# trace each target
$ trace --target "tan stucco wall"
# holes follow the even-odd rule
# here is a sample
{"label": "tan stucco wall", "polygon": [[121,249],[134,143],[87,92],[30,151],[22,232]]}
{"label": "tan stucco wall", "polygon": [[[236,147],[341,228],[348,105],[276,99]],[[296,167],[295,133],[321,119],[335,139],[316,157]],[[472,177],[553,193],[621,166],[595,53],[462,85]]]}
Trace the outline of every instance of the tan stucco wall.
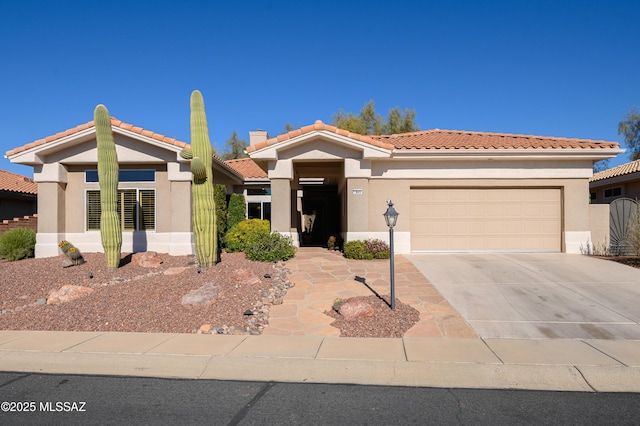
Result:
{"label": "tan stucco wall", "polygon": [[365,232],[369,230],[369,202],[370,192],[368,179],[358,179],[352,178],[347,180],[346,196],[347,202],[346,210],[347,222],[347,229],[351,232]]}
{"label": "tan stucco wall", "polygon": [[291,212],[292,208],[291,198],[292,199],[290,180],[288,179],[272,179],[271,183],[272,211],[271,230],[287,234],[291,232],[291,215],[283,214],[278,214],[278,212]]}
{"label": "tan stucco wall", "polygon": [[591,204],[589,207],[589,213],[591,237],[592,248],[593,252],[597,254],[604,253],[605,248],[608,248],[610,232],[609,227],[609,204]]}
{"label": "tan stucco wall", "polygon": [[56,233],[65,231],[65,183],[53,182],[40,182],[38,185],[38,232],[47,233]]}

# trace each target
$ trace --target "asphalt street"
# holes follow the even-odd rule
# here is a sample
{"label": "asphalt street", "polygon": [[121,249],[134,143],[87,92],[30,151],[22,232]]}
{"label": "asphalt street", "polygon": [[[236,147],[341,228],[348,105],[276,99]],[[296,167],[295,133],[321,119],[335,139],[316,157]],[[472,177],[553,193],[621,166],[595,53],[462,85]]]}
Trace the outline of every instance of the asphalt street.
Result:
{"label": "asphalt street", "polygon": [[350,385],[167,379],[148,378],[37,374],[0,372],[0,425],[58,425],[138,424],[291,425],[383,424],[388,425],[414,424],[461,425],[489,424],[494,425],[560,424],[564,425],[605,424],[628,425],[637,424],[640,417],[640,394],[624,393],[598,393],[399,387]]}

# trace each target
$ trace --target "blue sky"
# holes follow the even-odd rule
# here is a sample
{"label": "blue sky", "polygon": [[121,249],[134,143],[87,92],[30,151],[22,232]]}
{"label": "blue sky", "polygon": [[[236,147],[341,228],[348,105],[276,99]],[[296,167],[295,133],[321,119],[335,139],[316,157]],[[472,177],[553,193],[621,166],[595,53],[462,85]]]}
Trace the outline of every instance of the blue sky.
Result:
{"label": "blue sky", "polygon": [[[204,94],[211,139],[220,151],[234,129],[247,141],[249,131],[261,128],[273,136],[282,133],[287,122],[298,128],[319,119],[329,123],[338,110],[357,112],[371,99],[382,116],[395,106],[415,109],[419,127],[599,139],[622,142],[616,125],[632,107],[640,105],[639,1],[378,1],[194,1],[67,1],[1,0],[0,5],[0,152],[5,151],[92,120],[95,105],[104,103],[116,118],[189,143],[189,95],[196,88]],[[32,177],[32,168],[14,165],[0,156],[0,168]],[[629,161],[623,153],[611,165]]]}

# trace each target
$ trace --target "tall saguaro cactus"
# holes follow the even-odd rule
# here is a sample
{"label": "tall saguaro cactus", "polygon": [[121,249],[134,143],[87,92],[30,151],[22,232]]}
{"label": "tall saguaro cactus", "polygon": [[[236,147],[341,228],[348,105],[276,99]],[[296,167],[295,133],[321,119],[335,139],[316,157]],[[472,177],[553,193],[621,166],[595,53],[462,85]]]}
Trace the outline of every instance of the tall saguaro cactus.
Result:
{"label": "tall saguaro cactus", "polygon": [[107,267],[111,270],[118,269],[121,257],[122,235],[117,209],[118,175],[119,171],[116,150],[111,127],[111,120],[107,108],[103,105],[98,105],[94,112],[94,119],[96,131],[98,158],[98,176],[100,189],[101,211],[100,227],[102,243],[105,253]]}
{"label": "tall saguaro cactus", "polygon": [[216,208],[215,207],[212,162],[213,150],[210,142],[203,98],[199,90],[194,90],[191,96],[190,102],[191,114],[190,118],[191,138],[191,151],[186,150],[182,153],[182,157],[191,159],[192,181],[192,218],[193,230],[195,238],[196,254],[199,264],[203,267],[213,266],[218,260]]}

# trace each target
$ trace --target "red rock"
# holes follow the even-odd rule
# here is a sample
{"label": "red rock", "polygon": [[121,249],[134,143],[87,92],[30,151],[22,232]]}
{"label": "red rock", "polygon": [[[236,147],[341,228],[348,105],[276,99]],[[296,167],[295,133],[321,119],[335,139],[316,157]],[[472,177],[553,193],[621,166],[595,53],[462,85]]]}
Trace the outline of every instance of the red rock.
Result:
{"label": "red rock", "polygon": [[169,268],[162,273],[165,275],[174,275],[181,274],[187,268],[183,267],[171,267],[173,268]]}
{"label": "red rock", "polygon": [[354,298],[350,298],[345,300],[337,309],[338,312],[345,320],[350,321],[360,318],[364,318],[371,317],[375,314],[375,309],[371,305],[364,301],[359,299]]}
{"label": "red rock", "polygon": [[220,286],[216,284],[212,283],[207,283],[197,289],[191,291],[182,297],[182,302],[181,300],[182,305],[207,305],[215,302],[218,296],[220,290]]}
{"label": "red rock", "polygon": [[242,282],[243,284],[250,285],[254,285],[260,283],[260,278],[253,273],[244,269],[238,269],[230,274],[230,278],[233,280]]}
{"label": "red rock", "polygon": [[197,333],[198,334],[210,334],[212,326],[210,325],[212,324],[203,324],[199,329]]}
{"label": "red rock", "polygon": [[94,289],[87,287],[72,285],[63,285],[60,289],[52,291],[49,295],[47,299],[47,304],[58,304],[63,303],[80,298],[92,293]]}
{"label": "red rock", "polygon": [[137,265],[144,267],[151,268],[155,268],[160,267],[163,262],[157,252],[151,251],[136,253],[132,255],[132,264]]}

